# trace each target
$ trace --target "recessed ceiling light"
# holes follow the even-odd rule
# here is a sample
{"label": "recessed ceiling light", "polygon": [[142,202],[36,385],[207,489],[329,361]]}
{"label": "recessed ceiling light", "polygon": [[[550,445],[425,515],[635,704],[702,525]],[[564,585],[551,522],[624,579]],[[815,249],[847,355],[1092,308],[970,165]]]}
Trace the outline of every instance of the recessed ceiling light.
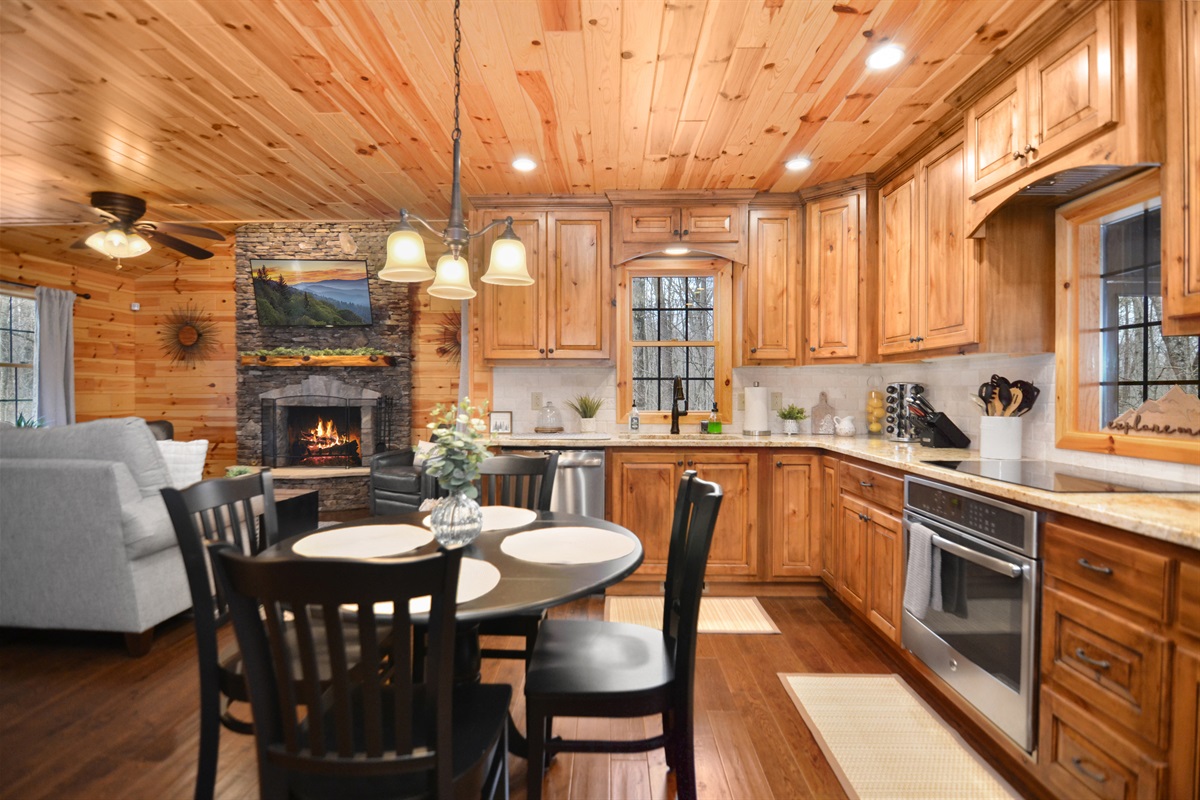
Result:
{"label": "recessed ceiling light", "polygon": [[513,169],[523,172],[528,172],[533,170],[537,167],[537,163],[528,157],[519,157],[512,162]]}
{"label": "recessed ceiling light", "polygon": [[867,57],[866,64],[868,68],[877,70],[889,68],[899,63],[903,60],[905,54],[903,48],[895,44],[888,44],[878,48]]}
{"label": "recessed ceiling light", "polygon": [[786,169],[790,171],[797,171],[806,169],[812,165],[810,159],[801,156],[790,159],[785,164]]}

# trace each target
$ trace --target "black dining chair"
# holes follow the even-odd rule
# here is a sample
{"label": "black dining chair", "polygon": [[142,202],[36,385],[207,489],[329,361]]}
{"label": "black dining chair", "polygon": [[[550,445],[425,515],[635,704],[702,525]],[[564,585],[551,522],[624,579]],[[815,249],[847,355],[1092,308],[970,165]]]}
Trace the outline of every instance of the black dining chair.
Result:
{"label": "black dining chair", "polygon": [[[255,726],[261,798],[492,798],[508,796],[507,723],[512,688],[506,685],[453,683],[456,595],[462,550],[440,551],[423,557],[369,560],[247,557],[226,542],[211,546],[215,573],[226,592],[245,668]],[[413,679],[413,624],[409,601],[428,595],[427,633],[429,666],[422,679]],[[318,666],[321,658],[329,660],[328,680]]]}
{"label": "black dining chair", "polygon": [[[686,471],[680,481],[671,536],[661,632],[635,624],[588,620],[548,620],[543,623],[526,673],[525,692],[528,742],[528,800],[540,800],[547,756],[559,752],[642,752],[664,747],[669,768],[675,772],[678,796],[685,799],[696,798],[693,706],[694,672],[699,609],[706,563],[722,497],[720,485],[697,478],[694,471]],[[551,738],[551,722],[555,716],[617,718],[641,717],[659,714],[662,718],[663,734],[640,740],[563,740]]]}
{"label": "black dining chair", "polygon": [[228,621],[228,605],[210,578],[210,566],[205,541],[225,541],[247,554],[256,554],[277,541],[278,527],[272,475],[268,469],[241,477],[204,480],[184,489],[162,488],[161,493],[171,518],[183,560],[192,600],[199,668],[200,708],[199,752],[195,790],[195,800],[210,800],[214,792],[218,757],[220,726],[245,735],[253,732],[253,725],[230,714],[229,702],[248,701],[240,656],[235,647],[224,653],[218,653],[218,629]]}
{"label": "black dining chair", "polygon": [[[551,452],[535,455],[504,454],[487,458],[480,465],[479,501],[481,505],[508,505],[539,511],[549,511],[559,453]],[[482,621],[479,626],[480,635],[519,637],[525,642],[522,650],[496,647],[481,648],[481,658],[519,659],[528,663],[544,613],[539,611],[511,615]]]}

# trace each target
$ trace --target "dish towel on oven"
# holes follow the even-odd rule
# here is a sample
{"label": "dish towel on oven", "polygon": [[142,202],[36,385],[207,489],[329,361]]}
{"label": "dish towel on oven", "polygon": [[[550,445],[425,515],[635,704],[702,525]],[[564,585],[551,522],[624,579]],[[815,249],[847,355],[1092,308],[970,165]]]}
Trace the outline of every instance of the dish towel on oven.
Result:
{"label": "dish towel on oven", "polygon": [[923,619],[931,607],[935,610],[941,610],[942,602],[941,593],[941,568],[940,550],[934,547],[932,542],[933,532],[922,524],[913,522],[909,527],[908,532],[909,551],[905,582],[903,605],[915,618]]}

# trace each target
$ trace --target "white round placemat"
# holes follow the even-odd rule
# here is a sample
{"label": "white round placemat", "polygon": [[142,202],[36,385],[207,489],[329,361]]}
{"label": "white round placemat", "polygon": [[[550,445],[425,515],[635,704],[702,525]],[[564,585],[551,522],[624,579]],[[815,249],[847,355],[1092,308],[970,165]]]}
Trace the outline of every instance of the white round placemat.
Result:
{"label": "white round placemat", "polygon": [[[472,558],[462,558],[457,593],[457,602],[461,604],[478,598],[488,593],[498,585],[500,578],[500,571],[492,563]],[[410,614],[428,613],[431,608],[431,596],[426,596],[410,599]],[[393,611],[393,603],[389,601],[373,604],[376,615],[391,615]]]}
{"label": "white round placemat", "polygon": [[[521,527],[534,521],[537,517],[537,513],[533,510],[516,507],[504,506],[483,506],[482,510],[483,514],[483,532],[511,529]],[[427,527],[431,527],[431,516],[426,516],[421,522]]]}
{"label": "white round placemat", "polygon": [[553,564],[582,564],[603,562],[627,556],[635,550],[635,543],[631,538],[613,531],[590,527],[571,527],[566,526],[537,529],[513,534],[501,541],[501,551],[512,557],[529,562]]}
{"label": "white round placemat", "polygon": [[430,543],[434,538],[430,530],[407,524],[354,526],[319,532],[304,537],[295,543],[292,548],[294,553],[306,557],[369,558],[397,555],[411,551]]}

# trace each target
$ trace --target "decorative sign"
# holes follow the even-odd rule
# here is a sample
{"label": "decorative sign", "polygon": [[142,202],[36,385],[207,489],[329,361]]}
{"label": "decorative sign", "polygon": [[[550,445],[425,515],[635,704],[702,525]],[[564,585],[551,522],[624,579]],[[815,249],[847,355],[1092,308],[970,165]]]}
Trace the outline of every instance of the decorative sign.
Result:
{"label": "decorative sign", "polygon": [[1178,386],[1174,386],[1159,400],[1148,399],[1136,409],[1128,410],[1110,423],[1105,430],[1128,435],[1184,437],[1193,439],[1200,438],[1200,398],[1185,392]]}

